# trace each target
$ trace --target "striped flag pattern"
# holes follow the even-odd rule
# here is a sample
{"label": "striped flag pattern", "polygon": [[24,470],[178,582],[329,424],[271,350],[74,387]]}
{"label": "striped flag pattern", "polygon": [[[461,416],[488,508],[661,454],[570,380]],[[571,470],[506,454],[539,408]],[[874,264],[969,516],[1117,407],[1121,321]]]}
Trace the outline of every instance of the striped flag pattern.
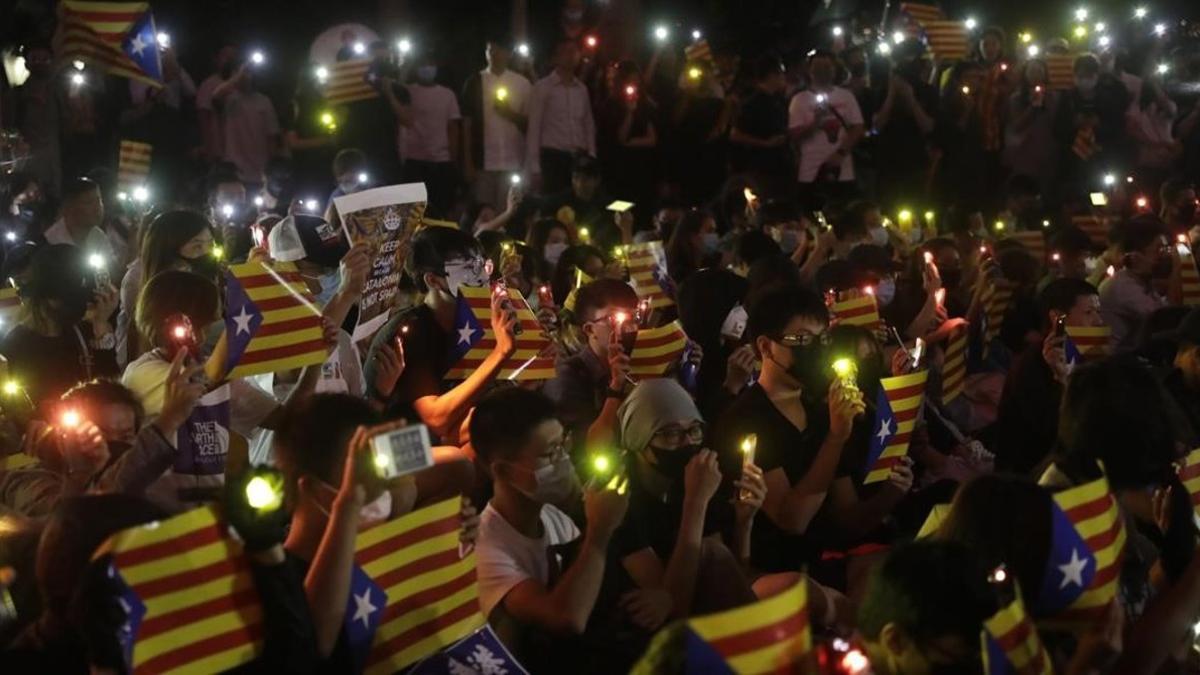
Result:
{"label": "striped flag pattern", "polygon": [[1046,252],[1047,246],[1044,232],[1036,229],[1011,233],[1008,238],[1013,240],[1020,244],[1038,261],[1039,265],[1044,265],[1046,260]]}
{"label": "striped flag pattern", "polygon": [[290,263],[275,263],[272,267],[258,262],[228,266],[226,277],[226,333],[229,352],[226,367],[230,379],[324,363],[328,355],[323,336],[322,316],[295,265]]}
{"label": "striped flag pattern", "polygon": [[837,325],[861,326],[870,329],[878,328],[881,323],[876,297],[872,294],[851,290],[842,294],[838,300],[832,302],[829,308]]}
{"label": "striped flag pattern", "polygon": [[1005,316],[1012,302],[1013,290],[1005,280],[989,279],[982,282],[988,285],[983,292],[982,301],[984,306],[985,322],[984,330],[985,348],[998,336],[1001,330]]}
{"label": "striped flag pattern", "polygon": [[939,503],[932,506],[928,515],[914,538],[921,539],[930,537],[937,533],[940,529],[950,513],[951,505],[947,503]]}
{"label": "striped flag pattern", "polygon": [[1083,160],[1088,160],[1101,150],[1101,148],[1096,140],[1095,130],[1090,127],[1085,127],[1078,130],[1071,149],[1076,156]]}
{"label": "striped flag pattern", "polygon": [[[458,308],[455,323],[456,338],[451,359],[454,365],[446,375],[447,379],[464,379],[481,366],[495,346],[495,339],[491,324],[491,288],[462,286],[459,290]],[[516,351],[502,365],[498,379],[521,381],[534,381],[552,379],[555,374],[553,346],[525,299],[516,289],[510,288],[508,292],[522,329],[521,335],[515,335]]]}
{"label": "striped flag pattern", "polygon": [[684,50],[685,58],[688,62],[695,63],[711,63],[713,59],[710,45],[706,39],[701,39],[686,46]]}
{"label": "striped flag pattern", "polygon": [[994,615],[984,621],[981,637],[984,670],[987,675],[1053,675],[1052,662],[1025,607],[1019,588],[1012,602],[998,610]]}
{"label": "striped flag pattern", "polygon": [[345,635],[356,661],[368,675],[399,672],[410,665],[455,643],[483,625],[485,621],[479,609],[475,553],[460,555],[459,543],[461,498],[456,496],[359,532],[355,544],[355,560],[346,614]]}
{"label": "striped flag pattern", "polygon": [[882,378],[877,400],[875,425],[876,431],[872,437],[864,485],[886,480],[894,467],[907,455],[912,433],[923,403],[928,374],[928,369],[901,376]]}
{"label": "striped flag pattern", "polygon": [[33,456],[20,452],[0,456],[0,471],[11,471],[28,468],[38,464],[38,460]]}
{"label": "striped flag pattern", "polygon": [[900,12],[907,15],[914,20],[920,23],[924,24],[945,19],[945,16],[940,8],[935,5],[920,3],[900,3]]}
{"label": "striped flag pattern", "polygon": [[1188,453],[1178,471],[1178,478],[1187,490],[1197,519],[1200,519],[1200,447]]}
{"label": "striped flag pattern", "polygon": [[145,184],[149,175],[152,147],[149,143],[127,140],[121,140],[119,148],[118,165],[118,189],[124,191],[130,191],[134,188]]}
{"label": "striped flag pattern", "polygon": [[640,299],[650,299],[652,309],[673,306],[673,285],[668,274],[665,254],[662,242],[656,241],[629,245],[626,250],[631,285]]}
{"label": "striped flag pattern", "polygon": [[1071,218],[1072,225],[1083,231],[1092,241],[1096,246],[1107,246],[1108,242],[1109,233],[1111,225],[1107,218],[1094,215],[1076,215]]}
{"label": "striped flag pattern", "polygon": [[1184,306],[1195,306],[1200,305],[1200,272],[1197,268],[1196,261],[1192,248],[1186,243],[1178,242],[1181,266],[1182,301]]}
{"label": "striped flag pattern", "polygon": [[1120,510],[1104,476],[1096,480],[1053,494],[1051,551],[1038,600],[1037,614],[1046,617],[1046,625],[1073,628],[1099,620],[1116,594],[1121,561],[1126,535]]}
{"label": "striped flag pattern", "polygon": [[809,672],[815,665],[812,661],[812,637],[807,606],[807,578],[801,578],[793,587],[770,598],[734,609],[688,620],[685,642],[685,674],[732,673],[743,674]]}
{"label": "striped flag pattern", "polygon": [[109,577],[121,591],[118,600],[126,614],[126,623],[120,635],[132,673],[195,672],[221,672],[254,659],[261,649],[263,632],[261,604],[241,544],[231,538],[212,506],[188,511],[167,520],[125,530],[113,536],[97,551],[97,556],[110,555]]}
{"label": "striped flag pattern", "polygon": [[330,69],[330,76],[324,92],[326,100],[330,105],[340,105],[378,97],[378,91],[365,80],[371,63],[371,59],[355,59],[336,63]]}
{"label": "striped flag pattern", "polygon": [[963,21],[938,20],[920,21],[923,27],[929,49],[941,60],[960,60],[965,58],[970,50],[970,43],[968,31]]}
{"label": "striped flag pattern", "polygon": [[1107,326],[1094,327],[1090,326],[1076,326],[1066,325],[1066,337],[1064,347],[1067,365],[1073,366],[1083,362],[1109,355],[1112,330]]}
{"label": "striped flag pattern", "polygon": [[16,324],[19,318],[21,303],[17,289],[12,287],[0,288],[0,331],[4,331]]}
{"label": "striped flag pattern", "polygon": [[1071,89],[1074,85],[1074,65],[1077,55],[1073,54],[1049,54],[1044,58],[1047,68],[1047,76],[1049,88],[1058,90]]}
{"label": "striped flag pattern", "polygon": [[966,356],[968,341],[969,327],[964,325],[955,329],[949,336],[945,350],[942,372],[942,403],[947,404],[955,400],[964,393],[966,372]]}
{"label": "striped flag pattern", "polygon": [[576,277],[574,286],[573,286],[563,304],[563,308],[570,312],[574,312],[578,289],[594,280],[580,268],[576,268]]}
{"label": "striped flag pattern", "polygon": [[63,0],[60,4],[60,26],[62,41],[62,56],[66,59],[79,59],[95,64],[107,73],[143,82],[155,86],[161,86],[162,71],[157,42],[157,32],[148,2],[88,2],[77,0]]}
{"label": "striped flag pattern", "polygon": [[659,327],[639,330],[630,359],[630,374],[636,379],[659,377],[665,374],[670,365],[681,358],[687,344],[687,336],[678,320]]}

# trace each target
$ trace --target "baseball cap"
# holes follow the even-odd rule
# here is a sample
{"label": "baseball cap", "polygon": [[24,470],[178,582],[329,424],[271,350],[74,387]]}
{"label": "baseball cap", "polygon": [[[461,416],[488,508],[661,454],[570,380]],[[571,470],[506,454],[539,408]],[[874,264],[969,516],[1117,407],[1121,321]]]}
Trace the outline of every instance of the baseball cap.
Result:
{"label": "baseball cap", "polygon": [[294,262],[303,260],[325,267],[336,267],[349,249],[341,231],[334,228],[320,216],[301,214],[293,214],[284,218],[270,230],[268,237],[269,248],[272,259],[283,262]]}

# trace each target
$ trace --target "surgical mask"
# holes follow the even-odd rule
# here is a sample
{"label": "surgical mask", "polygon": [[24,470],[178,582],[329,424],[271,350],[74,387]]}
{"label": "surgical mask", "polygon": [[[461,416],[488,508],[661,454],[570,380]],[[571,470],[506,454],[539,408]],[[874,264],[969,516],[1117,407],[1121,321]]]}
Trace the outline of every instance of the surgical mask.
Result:
{"label": "surgical mask", "polygon": [[880,306],[889,306],[894,299],[896,291],[896,283],[894,279],[888,278],[880,280],[876,286],[875,293],[877,299]]}
{"label": "surgical mask", "polygon": [[719,236],[716,232],[701,233],[701,241],[704,252],[709,253],[713,253],[717,251],[719,246]]}
{"label": "surgical mask", "polygon": [[577,483],[577,477],[569,456],[563,455],[548,465],[540,467],[532,472],[535,480],[535,489],[531,492],[527,492],[521,488],[514,485],[523,494],[533,501],[543,504],[564,504],[575,490]]}
{"label": "surgical mask", "polygon": [[675,479],[681,479],[688,463],[700,452],[701,448],[700,444],[689,444],[673,449],[658,448],[652,446],[648,448],[655,460],[655,470],[664,476]]}
{"label": "surgical mask", "polygon": [[568,10],[564,10],[563,15],[564,19],[569,22],[580,22],[583,17],[583,10],[570,9]]}
{"label": "surgical mask", "polygon": [[419,81],[423,83],[431,83],[436,79],[438,70],[436,65],[424,65],[416,68],[416,76]]}
{"label": "surgical mask", "polygon": [[568,243],[549,243],[544,246],[544,259],[551,265],[556,266],[564,251],[568,248]]}
{"label": "surgical mask", "polygon": [[340,277],[339,270],[335,268],[330,272],[325,273],[318,278],[321,288],[320,292],[316,294],[315,299],[318,307],[326,307],[337,293],[340,283]]}
{"label": "surgical mask", "polygon": [[458,260],[446,262],[446,274],[448,289],[451,295],[457,296],[460,287],[464,286],[476,288],[481,288],[488,284],[487,266],[482,258],[474,258],[470,260]]}
{"label": "surgical mask", "polygon": [[1089,93],[1094,90],[1098,82],[1098,77],[1075,77],[1075,85],[1078,90],[1083,93]]}
{"label": "surgical mask", "polygon": [[[392,506],[392,493],[385,489],[375,499],[360,508],[358,528],[363,529],[387,520],[391,516]],[[336,497],[339,493],[338,489],[318,479],[317,484],[321,489]],[[313,501],[320,512],[324,514],[327,518],[331,515],[328,509],[318,501]]]}
{"label": "surgical mask", "polygon": [[871,243],[877,246],[886,246],[889,242],[889,238],[886,229],[879,227],[870,229],[869,232],[871,239]]}

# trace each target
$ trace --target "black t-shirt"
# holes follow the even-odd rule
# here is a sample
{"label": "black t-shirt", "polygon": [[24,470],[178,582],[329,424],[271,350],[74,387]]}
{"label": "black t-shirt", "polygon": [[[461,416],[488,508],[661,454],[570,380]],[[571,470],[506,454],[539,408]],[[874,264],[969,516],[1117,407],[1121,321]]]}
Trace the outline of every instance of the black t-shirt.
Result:
{"label": "black t-shirt", "polygon": [[[743,103],[734,126],[743,133],[763,140],[767,140],[786,133],[788,122],[787,102],[780,96],[757,90]],[[760,148],[737,145],[732,157],[737,165],[737,170],[748,170],[776,174],[785,174],[790,173],[789,151],[786,145],[772,148]]]}
{"label": "black t-shirt", "polygon": [[1052,452],[1057,436],[1059,406],[1062,395],[1062,387],[1054,378],[1039,349],[1028,349],[1013,362],[1006,380],[999,406],[999,413],[996,425],[996,469],[1028,475]]}
{"label": "black t-shirt", "polygon": [[[918,125],[916,119],[906,105],[895,105],[888,122],[879,132],[875,140],[876,157],[881,170],[888,169],[889,174],[909,173],[913,171],[922,172],[927,163],[926,135]],[[914,91],[914,97],[926,115],[936,117],[938,111],[936,90],[928,83],[910,81]],[[878,109],[886,97],[887,89],[886,84],[877,91],[878,103],[874,108]]]}
{"label": "black t-shirt", "polygon": [[0,354],[7,358],[10,375],[24,385],[26,393],[35,405],[57,398],[66,391],[80,382],[100,377],[116,377],[120,375],[114,349],[99,350],[91,348],[92,334],[90,323],[79,323],[77,334],[75,327],[69,328],[57,337],[43,336],[22,325],[15,326],[0,342]]}
{"label": "black t-shirt", "polygon": [[413,401],[426,396],[439,396],[451,388],[443,379],[453,364],[450,359],[455,337],[441,328],[429,306],[421,304],[398,313],[376,333],[365,361],[364,375],[372,392],[376,371],[376,354],[383,345],[392,344],[401,326],[407,326],[408,330],[403,339],[405,359],[405,367],[391,396],[386,400],[385,413],[388,418],[404,418],[413,423],[420,419],[413,406]]}
{"label": "black t-shirt", "polygon": [[[715,430],[713,448],[719,453],[722,473],[728,480],[739,476],[742,457],[740,450],[741,440],[749,433],[757,434],[755,461],[765,475],[776,469],[783,469],[790,485],[794,485],[807,473],[828,433],[829,426],[828,413],[824,405],[806,402],[807,428],[800,430],[777,409],[760,386],[756,384],[743,391],[722,416]],[[795,570],[815,559],[818,548],[810,538],[789,534],[777,527],[766,514],[760,514],[755,518],[751,547],[751,558],[755,569],[767,572]],[[851,476],[853,472],[854,453],[843,452],[835,477]]]}
{"label": "black t-shirt", "polygon": [[[629,478],[629,506],[624,520],[614,535],[610,548],[619,562],[627,556],[648,548],[653,550],[665,567],[673,552],[681,522],[684,497],[684,488],[682,478],[674,482],[667,494],[661,497],[650,492],[638,478],[637,471],[631,471]],[[726,480],[710,501],[706,512],[703,535],[719,534],[725,536],[732,533],[734,514],[729,500],[732,493],[730,484]]]}

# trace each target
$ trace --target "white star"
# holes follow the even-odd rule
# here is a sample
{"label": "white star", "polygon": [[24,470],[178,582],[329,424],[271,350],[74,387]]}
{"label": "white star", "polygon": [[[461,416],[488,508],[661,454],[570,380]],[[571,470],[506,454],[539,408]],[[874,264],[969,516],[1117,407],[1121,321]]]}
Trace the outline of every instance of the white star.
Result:
{"label": "white star", "polygon": [[458,343],[468,345],[472,344],[473,335],[475,331],[469,324],[465,324],[462,328],[458,329],[459,338]]}
{"label": "white star", "polygon": [[886,418],[881,421],[879,432],[876,435],[881,443],[886,442],[887,437],[891,435],[891,420]]}
{"label": "white star", "polygon": [[142,52],[148,44],[143,41],[142,40],[140,32],[132,38],[130,46],[132,50],[136,55],[141,56]]}
{"label": "white star", "polygon": [[1083,573],[1086,568],[1088,561],[1086,558],[1079,558],[1078,551],[1072,548],[1071,559],[1067,564],[1057,566],[1064,576],[1060,584],[1060,590],[1067,587],[1069,583],[1083,588]]}
{"label": "white star", "polygon": [[249,333],[250,331],[250,324],[253,316],[247,312],[246,306],[243,306],[240,314],[234,317],[237,329],[235,334],[239,335],[244,332]]}
{"label": "white star", "polygon": [[361,596],[357,595],[353,595],[356,607],[352,622],[362,621],[365,628],[370,626],[370,617],[378,608],[371,603],[370,588],[366,588]]}

